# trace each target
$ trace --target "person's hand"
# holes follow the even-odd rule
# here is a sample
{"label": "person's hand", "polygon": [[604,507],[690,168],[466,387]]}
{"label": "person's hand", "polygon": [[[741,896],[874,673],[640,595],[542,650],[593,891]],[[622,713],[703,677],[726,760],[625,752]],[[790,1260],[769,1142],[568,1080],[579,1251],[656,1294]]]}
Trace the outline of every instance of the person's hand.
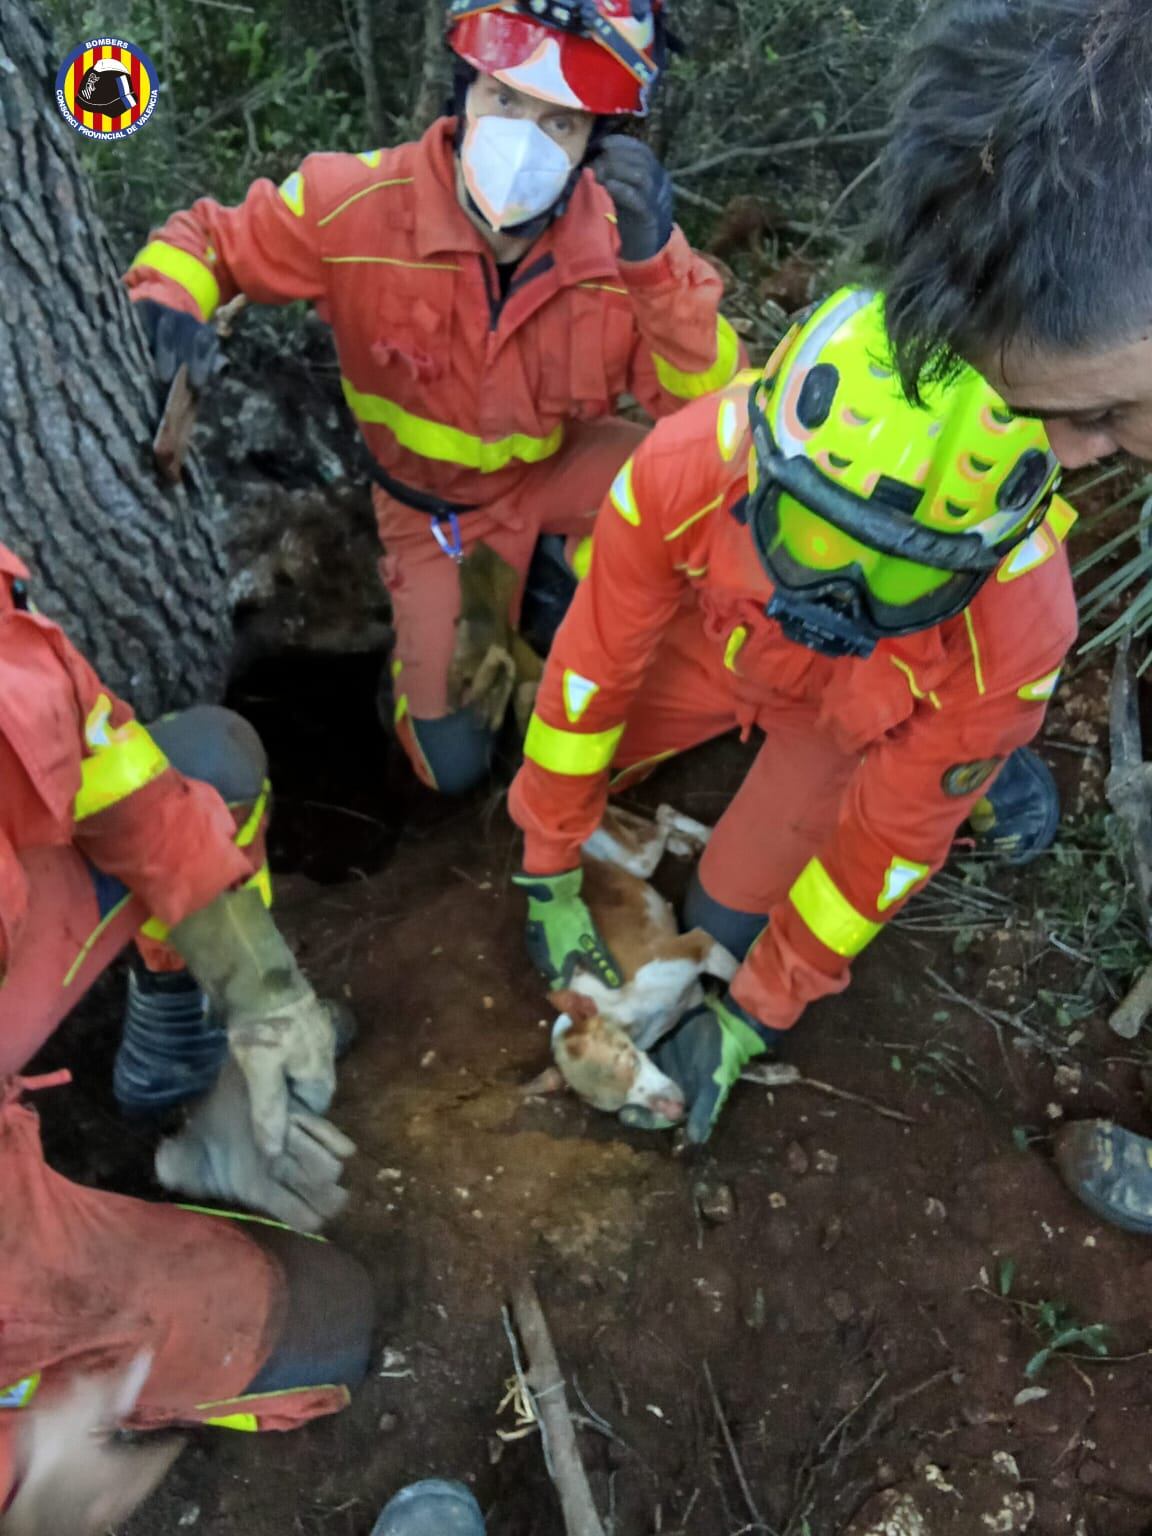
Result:
{"label": "person's hand", "polygon": [[309,989],[305,996],[285,1004],[270,998],[265,1006],[230,1014],[226,1020],[230,1052],[247,1085],[251,1119],[257,1143],[266,1155],[275,1156],[285,1149],[292,1111],[292,1101],[320,1116],[327,1111],[335,1091],[335,1035],[329,1007]]}
{"label": "person's hand", "polygon": [[554,990],[566,988],[577,968],[585,969],[611,989],[623,985],[623,977],[619,967],[600,935],[588,907],[581,896],[583,870],[577,868],[558,875],[544,876],[521,873],[513,876],[513,883],[525,890],[528,896],[528,914],[526,940],[530,958]]}
{"label": "person's hand", "polygon": [[252,1121],[258,1146],[270,1158],[284,1152],[292,1097],[320,1116],[327,1110],[335,1089],[335,1034],[330,1007],[316,996],[256,889],[249,888],[223,893],[207,906],[183,919],[171,932],[170,941],[206,993],[227,1031],[231,1054],[247,1081]]}
{"label": "person's hand", "polygon": [[[781,1033],[759,1023],[727,993],[706,997],[705,1002],[688,1013],[675,1030],[649,1052],[656,1066],[681,1088],[689,1108],[686,1129],[687,1140],[698,1145],[708,1140],[723,1108],[746,1063],[773,1048]],[[634,1105],[619,1111],[622,1122],[636,1129],[668,1129],[671,1124]]]}
{"label": "person's hand", "polygon": [[650,148],[640,140],[626,135],[614,134],[605,138],[593,164],[594,175],[612,198],[616,213],[621,259],[634,262],[644,261],[658,254],[667,243],[672,233],[674,188],[666,171]]}
{"label": "person's hand", "polygon": [[355,1144],[331,1123],[294,1101],[290,1109],[284,1152],[270,1158],[256,1143],[245,1080],[236,1062],[227,1061],[213,1090],[191,1113],[183,1131],[161,1142],[155,1156],[157,1180],[168,1190],[199,1199],[222,1200],[262,1212],[301,1232],[315,1232],[343,1210],[349,1196],[341,1184],[345,1161],[356,1152]]}
{"label": "person's hand", "polygon": [[184,312],[150,299],[135,300],[133,308],[151,348],[156,374],[162,383],[170,385],[181,365],[187,365],[189,385],[197,394],[224,365],[224,358],[214,326]]}
{"label": "person's hand", "polygon": [[152,1436],[140,1443],[120,1446],[113,1438],[118,1425],[130,1415],[150,1370],[151,1357],[144,1352],[120,1375],[77,1377],[62,1397],[20,1410],[16,1444],[17,1493],[8,1512],[0,1518],[0,1529],[4,1536],[97,1536],[126,1519],[159,1483],[183,1447],[184,1439],[178,1436]]}

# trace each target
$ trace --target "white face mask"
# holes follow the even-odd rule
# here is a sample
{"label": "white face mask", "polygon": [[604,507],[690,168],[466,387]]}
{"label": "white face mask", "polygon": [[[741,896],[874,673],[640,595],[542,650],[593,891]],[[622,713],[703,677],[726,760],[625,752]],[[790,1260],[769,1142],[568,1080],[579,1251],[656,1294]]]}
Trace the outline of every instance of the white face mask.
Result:
{"label": "white face mask", "polygon": [[532,121],[488,115],[469,120],[461,152],[461,164],[466,187],[483,216],[497,231],[524,223],[549,209],[561,196],[574,167],[566,152]]}

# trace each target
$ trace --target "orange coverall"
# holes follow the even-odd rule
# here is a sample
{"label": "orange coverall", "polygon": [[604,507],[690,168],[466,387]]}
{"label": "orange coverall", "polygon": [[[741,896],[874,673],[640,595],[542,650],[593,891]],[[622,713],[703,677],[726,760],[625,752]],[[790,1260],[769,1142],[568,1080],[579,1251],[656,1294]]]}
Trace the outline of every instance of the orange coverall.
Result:
{"label": "orange coverall", "polygon": [[[177,774],[125,704],[110,694],[57,626],[23,607],[17,596],[28,571],[0,545],[0,1512],[11,1489],[17,1411],[78,1371],[123,1369],[141,1349],[153,1353],[153,1366],[132,1420],[135,1425],[218,1421],[252,1408],[238,1400],[266,1362],[286,1303],[284,1281],[274,1262],[232,1221],[82,1188],[51,1172],[42,1158],[36,1113],[19,1100],[28,1083],[17,1074],[50,1033],[150,915],[169,927],[252,876],[256,844],[240,849],[232,814],[213,787]],[[259,1403],[260,1428],[285,1428],[344,1405],[348,1394],[335,1387],[272,1397]]]}
{"label": "orange coverall", "polygon": [[544,875],[570,869],[603,814],[611,767],[623,776],[732,728],[763,730],[765,743],[714,832],[698,872],[707,896],[740,912],[768,914],[768,925],[731,984],[736,1001],[774,1030],[791,1028],[808,1003],[847,986],[851,960],[945,860],[955,832],[988,786],[997,765],[1036,734],[1078,622],[1063,539],[1076,514],[1057,498],[1043,527],[1005,559],[963,614],[925,631],[880,643],[868,659],[829,659],[787,641],[764,611],[773,591],[741,517],[749,444],[745,389],[733,388],[658,425],[617,478],[597,524],[592,565],[554,642],[509,804],[525,833],[525,869]]}
{"label": "orange coverall", "polygon": [[[619,397],[628,392],[656,418],[731,381],[740,363],[739,339],[718,312],[723,284],[713,268],[691,250],[678,227],[663,251],[641,263],[620,261],[611,200],[589,171],[580,179],[566,213],[548,228],[518,266],[503,298],[491,250],[457,202],[454,119],[440,119],[419,141],[362,155],[316,153],[279,187],[259,180],[236,209],[203,198],[168,220],[136,257],[126,278],[131,291],[204,318],[241,291],[258,304],[311,299],[332,326],[346,400],[377,462],[401,484],[471,510],[460,519],[465,552],[482,539],[523,576],[540,532],[585,535],[615,473],[636,445],[641,429],[613,417]],[[397,717],[438,718],[449,712],[446,685],[459,606],[458,574],[431,534],[430,516],[375,488],[375,506],[386,553],[380,568],[393,600],[399,679]]]}

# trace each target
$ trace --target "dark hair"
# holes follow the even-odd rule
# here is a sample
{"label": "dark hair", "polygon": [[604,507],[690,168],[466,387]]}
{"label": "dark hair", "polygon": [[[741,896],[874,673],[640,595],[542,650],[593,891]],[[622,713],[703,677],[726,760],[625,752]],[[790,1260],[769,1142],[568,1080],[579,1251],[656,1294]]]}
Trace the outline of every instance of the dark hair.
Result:
{"label": "dark hair", "polygon": [[1147,0],[944,0],[927,15],[912,43],[883,161],[875,244],[888,297],[887,317],[902,378],[913,399],[921,382],[950,375],[961,357],[1014,343],[1061,351],[1101,349],[1126,339],[1152,317],[1152,7]]}

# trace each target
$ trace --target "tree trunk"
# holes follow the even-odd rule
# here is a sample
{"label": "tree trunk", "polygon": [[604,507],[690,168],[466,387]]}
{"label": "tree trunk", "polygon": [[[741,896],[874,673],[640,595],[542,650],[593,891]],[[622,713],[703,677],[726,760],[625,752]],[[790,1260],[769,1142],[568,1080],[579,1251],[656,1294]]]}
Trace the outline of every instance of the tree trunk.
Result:
{"label": "tree trunk", "polygon": [[[60,60],[47,25],[23,0],[0,0],[0,538],[33,568],[37,606],[61,622],[110,685],[130,699],[145,717],[220,693],[226,674],[231,638],[226,566],[220,545],[220,516],[202,462],[190,455],[181,487],[161,487],[150,449],[162,403],[152,368],[76,155],[79,141],[57,113],[52,86]],[[112,145],[112,153],[132,155],[132,139]],[[175,112],[175,102],[161,99],[157,112]]]}

